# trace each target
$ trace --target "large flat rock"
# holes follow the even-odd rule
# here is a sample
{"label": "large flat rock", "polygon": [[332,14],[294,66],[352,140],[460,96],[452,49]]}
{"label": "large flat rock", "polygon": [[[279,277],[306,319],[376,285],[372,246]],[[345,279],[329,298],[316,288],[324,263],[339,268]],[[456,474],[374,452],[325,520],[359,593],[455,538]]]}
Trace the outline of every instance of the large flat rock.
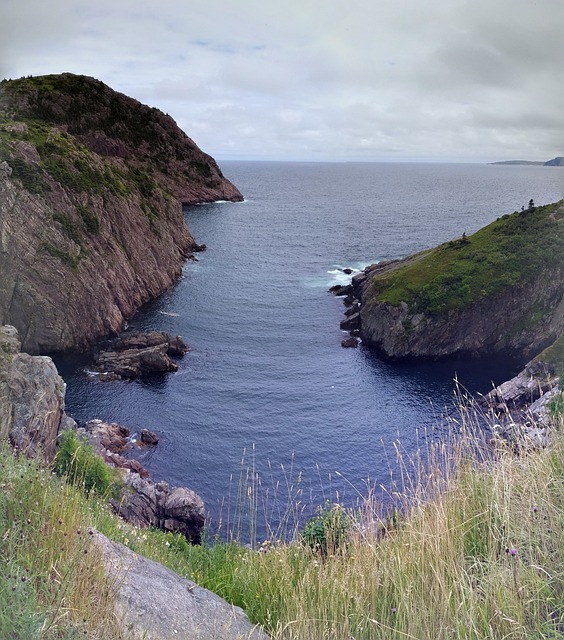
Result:
{"label": "large flat rock", "polygon": [[231,605],[215,594],[178,575],[162,565],[135,553],[123,545],[110,540],[98,532],[94,532],[94,541],[101,552],[108,571],[116,586],[115,612],[122,624],[125,632],[136,640],[269,640],[269,636],[251,624],[244,612],[239,608]]}

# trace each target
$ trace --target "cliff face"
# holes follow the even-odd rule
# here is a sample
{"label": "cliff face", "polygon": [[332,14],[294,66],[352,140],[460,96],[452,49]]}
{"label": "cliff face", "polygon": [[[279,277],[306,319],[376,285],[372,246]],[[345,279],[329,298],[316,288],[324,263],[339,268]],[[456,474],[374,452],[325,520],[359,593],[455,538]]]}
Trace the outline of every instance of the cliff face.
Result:
{"label": "cliff face", "polygon": [[374,265],[353,280],[355,295],[360,301],[360,333],[363,343],[376,349],[385,357],[392,359],[426,358],[431,359],[459,355],[481,356],[506,353],[530,359],[559,338],[564,330],[564,201],[503,217],[471,236],[461,238],[403,260],[380,266]]}
{"label": "cliff face", "polygon": [[180,204],[221,200],[243,200],[238,190],[223,177],[215,161],[201,150],[181,131],[169,116],[116,92],[100,82],[87,77],[67,74],[0,82],[0,302],[0,322],[17,326],[25,350],[31,353],[87,348],[97,339],[119,330],[140,305],[164,291],[180,275],[184,259],[197,247],[184,222]]}

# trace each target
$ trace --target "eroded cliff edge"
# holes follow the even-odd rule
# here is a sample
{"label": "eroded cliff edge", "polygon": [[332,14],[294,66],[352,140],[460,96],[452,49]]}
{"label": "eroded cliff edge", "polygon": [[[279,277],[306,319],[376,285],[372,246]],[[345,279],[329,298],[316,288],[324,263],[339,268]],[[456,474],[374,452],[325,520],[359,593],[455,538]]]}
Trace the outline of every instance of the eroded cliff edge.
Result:
{"label": "eroded cliff edge", "polygon": [[117,92],[95,79],[71,74],[62,74],[0,82],[0,322],[17,326],[25,352],[34,353],[87,348],[97,339],[120,330],[124,322],[145,302],[167,289],[181,273],[183,261],[198,247],[186,227],[180,205],[219,200],[241,201],[242,194],[223,176],[215,161],[196,146],[168,115]]}
{"label": "eroded cliff edge", "polygon": [[354,319],[363,344],[372,347],[388,359],[440,358],[452,356],[479,356],[505,354],[521,357],[525,363],[562,336],[564,325],[564,200],[556,203],[506,215],[472,235],[459,238],[402,260],[373,265],[352,279],[353,296],[361,303]]}

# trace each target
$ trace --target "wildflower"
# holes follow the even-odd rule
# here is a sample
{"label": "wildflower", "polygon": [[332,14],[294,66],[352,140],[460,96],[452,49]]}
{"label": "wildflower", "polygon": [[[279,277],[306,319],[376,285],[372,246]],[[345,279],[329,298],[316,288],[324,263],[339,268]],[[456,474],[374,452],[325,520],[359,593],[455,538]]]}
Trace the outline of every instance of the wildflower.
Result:
{"label": "wildflower", "polygon": [[536,513],[538,512],[538,506],[535,504],[533,507],[533,512]]}
{"label": "wildflower", "polygon": [[511,548],[510,552],[512,557],[515,557],[517,554],[517,550],[515,548]]}
{"label": "wildflower", "polygon": [[397,610],[396,607],[392,607],[391,610],[392,614],[396,614]]}

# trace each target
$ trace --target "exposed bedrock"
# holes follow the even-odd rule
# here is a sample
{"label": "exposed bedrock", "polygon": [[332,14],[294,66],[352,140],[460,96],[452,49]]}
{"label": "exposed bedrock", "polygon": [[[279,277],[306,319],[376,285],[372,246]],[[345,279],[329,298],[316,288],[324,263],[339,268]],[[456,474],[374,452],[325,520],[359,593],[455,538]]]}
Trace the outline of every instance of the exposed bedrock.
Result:
{"label": "exposed bedrock", "polygon": [[17,326],[24,352],[47,353],[71,349],[85,350],[98,340],[120,331],[128,318],[145,302],[166,291],[181,274],[185,259],[203,247],[196,244],[185,225],[182,204],[220,200],[243,200],[238,190],[223,176],[215,161],[182,132],[171,117],[117,92],[93,78],[64,74],[0,82],[0,301],[0,323]]}
{"label": "exposed bedrock", "polygon": [[[558,339],[564,333],[564,201],[504,216],[471,236],[463,237],[403,259],[372,265],[352,278],[353,312],[340,324],[343,329],[354,328],[358,322],[363,345],[372,347],[387,359],[435,359],[453,356],[479,357],[505,354],[518,357],[527,362]],[[348,293],[347,287],[334,291],[338,296]]]}

